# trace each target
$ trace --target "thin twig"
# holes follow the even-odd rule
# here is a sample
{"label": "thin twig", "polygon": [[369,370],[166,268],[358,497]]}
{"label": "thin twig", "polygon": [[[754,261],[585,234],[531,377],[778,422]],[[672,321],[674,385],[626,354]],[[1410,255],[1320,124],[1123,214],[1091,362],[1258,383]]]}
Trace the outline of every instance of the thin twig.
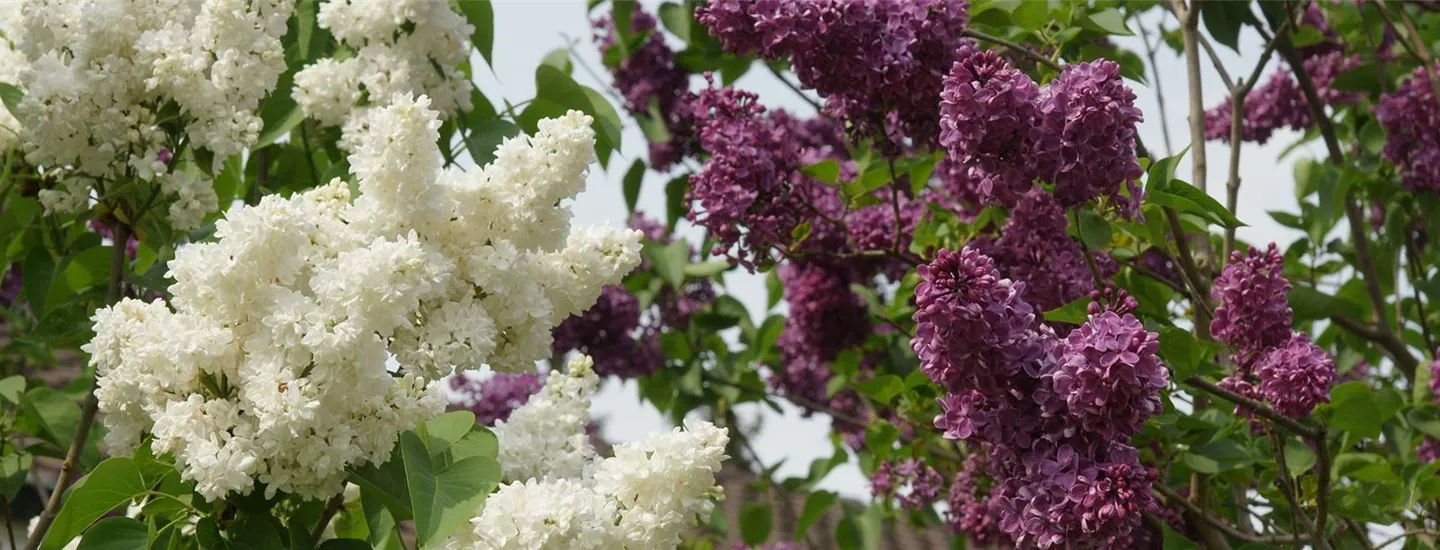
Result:
{"label": "thin twig", "polygon": [[[1164,95],[1156,57],[1159,42],[1163,39],[1157,37],[1156,43],[1152,44],[1146,27],[1137,20],[1136,25],[1140,32],[1150,66],[1160,119],[1163,142],[1166,150],[1166,156],[1173,156],[1174,152],[1168,127],[1168,120],[1166,114]],[[1159,29],[1163,35],[1163,28]]]}
{"label": "thin twig", "polygon": [[1346,524],[1355,536],[1365,550],[1376,550],[1376,546],[1372,544],[1368,537],[1368,532],[1360,522],[1350,518],[1344,518]]}
{"label": "thin twig", "polygon": [[[1233,213],[1238,208],[1238,196],[1241,184],[1240,175],[1240,161],[1242,146],[1245,101],[1274,53],[1277,42],[1272,38],[1267,40],[1266,46],[1248,78],[1240,82],[1230,86],[1232,104],[1230,138],[1229,177],[1227,181],[1227,209]],[[1227,226],[1224,233],[1223,250],[1219,260],[1221,264],[1227,261],[1235,246],[1236,227]],[[1288,30],[1288,19],[1280,31]],[[1221,70],[1218,59],[1215,60],[1217,70]]]}
{"label": "thin twig", "polygon": [[1413,528],[1405,531],[1381,542],[1374,547],[1381,549],[1394,543],[1418,535],[1440,535],[1440,530],[1425,528]]}
{"label": "thin twig", "polygon": [[822,110],[822,105],[813,98],[808,95],[797,85],[784,76],[780,71],[767,63],[763,63],[774,77],[792,91],[803,100],[814,108],[818,112]]}
{"label": "thin twig", "polygon": [[327,527],[343,505],[344,501],[344,494],[342,493],[334,496],[328,500],[319,520],[311,532],[311,541],[318,541],[325,531]]}
{"label": "thin twig", "polygon": [[1394,334],[1360,322],[1340,314],[1332,314],[1329,320],[1344,329],[1373,342],[1381,348],[1395,362],[1396,366],[1404,375],[1413,380],[1414,372],[1418,365],[1418,361],[1409,351],[1408,347]]}
{"label": "thin twig", "polygon": [[1414,233],[1407,227],[1404,241],[1404,246],[1407,259],[1407,266],[1410,272],[1412,295],[1417,307],[1418,319],[1427,353],[1435,352],[1436,346],[1429,327],[1427,310],[1419,287],[1413,283],[1423,280],[1425,267],[1421,263]]}
{"label": "thin twig", "polygon": [[1161,484],[1155,484],[1152,489],[1161,496],[1167,504],[1178,505],[1196,519],[1212,526],[1229,536],[1248,543],[1267,544],[1284,544],[1304,539],[1291,534],[1263,536],[1245,533],[1223,519],[1211,515],[1168,487]]}
{"label": "thin twig", "polygon": [[[1289,504],[1292,520],[1292,527],[1297,531],[1303,528],[1312,532],[1311,540],[1324,549],[1329,547],[1323,529],[1323,521],[1317,522],[1312,522],[1300,507],[1296,493],[1298,489],[1293,482],[1284,454],[1284,443],[1278,432],[1271,430],[1271,436],[1275,450],[1278,473],[1275,479],[1275,483]],[[1301,546],[1297,540],[1295,546],[1296,550],[1300,550]]]}
{"label": "thin twig", "polygon": [[1180,265],[1182,273],[1191,289],[1192,302],[1196,307],[1197,312],[1204,312],[1205,321],[1203,330],[1200,318],[1196,320],[1196,332],[1202,332],[1208,339],[1208,319],[1212,310],[1208,300],[1209,292],[1208,285],[1199,272],[1188,244],[1187,238],[1180,221],[1178,213],[1168,206],[1164,210],[1177,250],[1176,262]]}
{"label": "thin twig", "polygon": [[1264,404],[1260,402],[1223,388],[1208,380],[1198,376],[1187,377],[1183,382],[1188,385],[1240,406],[1256,415],[1267,419],[1281,426],[1294,433],[1316,440],[1324,431],[1302,424],[1295,420],[1280,414]]}
{"label": "thin twig", "polygon": [[[54,488],[25,546],[26,550],[36,550],[58,514],[64,494],[78,471],[80,460],[98,409],[94,383],[87,394],[76,431],[59,470]],[[130,237],[131,231],[129,224],[116,222],[114,229],[109,283],[106,304],[115,304],[121,297],[122,284],[128,261],[125,244]]]}
{"label": "thin twig", "polygon": [[1056,71],[1060,71],[1062,67],[1052,59],[1015,42],[979,31],[972,28],[968,28],[964,31],[964,35],[969,37],[1003,46],[1015,52],[1031,59]]}

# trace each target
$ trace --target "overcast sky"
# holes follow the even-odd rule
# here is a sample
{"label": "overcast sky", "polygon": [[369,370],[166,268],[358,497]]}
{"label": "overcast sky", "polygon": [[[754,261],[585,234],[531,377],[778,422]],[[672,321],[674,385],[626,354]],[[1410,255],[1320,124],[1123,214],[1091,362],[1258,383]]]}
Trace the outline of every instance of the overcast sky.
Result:
{"label": "overcast sky", "polygon": [[[534,70],[548,52],[573,44],[577,59],[602,74],[599,80],[577,64],[573,75],[581,83],[601,90],[609,85],[592,38],[584,1],[499,1],[495,2],[495,49],[493,73],[477,68],[477,83],[495,105],[503,98],[516,103],[534,96]],[[1296,132],[1280,131],[1264,146],[1247,145],[1241,160],[1242,186],[1236,215],[1248,225],[1237,232],[1238,239],[1252,243],[1291,242],[1297,235],[1272,221],[1266,210],[1298,210],[1293,191],[1292,164],[1295,157],[1315,155],[1301,151],[1284,160],[1276,160],[1280,151],[1300,136]],[[786,460],[777,473],[779,478],[804,474],[812,459],[829,456],[828,421],[819,416],[803,419],[795,408],[780,416],[758,405],[741,411],[752,422],[762,423],[760,433],[753,441],[766,465]],[[625,128],[622,151],[610,161],[611,172],[594,167],[585,191],[574,204],[577,223],[623,225],[627,219],[620,181],[633,158],[646,158],[645,140],[633,123]],[[603,424],[603,435],[612,442],[634,440],[651,431],[667,429],[671,426],[651,405],[639,401],[634,383],[606,382],[591,411]],[[1188,144],[1185,62],[1162,45],[1158,60],[1166,101],[1166,117],[1172,142],[1177,151]],[[808,115],[813,109],[764,70],[753,70],[735,84],[758,93],[766,106]],[[1156,155],[1164,152],[1160,114],[1154,90],[1139,82],[1130,82],[1146,117],[1139,134]],[[727,291],[747,306],[753,316],[763,320],[766,294],[762,275],[730,274],[726,277]],[[1219,45],[1221,58],[1231,75],[1249,75],[1263,45],[1253,31],[1241,34],[1240,55]],[[1208,143],[1209,191],[1223,202],[1230,147],[1220,143]],[[833,472],[822,487],[854,496],[868,496],[868,483],[853,464]],[[664,215],[664,177],[648,173],[639,200],[639,209]],[[1221,101],[1228,93],[1207,60],[1204,64],[1204,104],[1208,107]],[[1118,38],[1114,41],[1144,55],[1139,36]],[[1188,158],[1177,171],[1177,176],[1189,181],[1191,173]],[[1146,20],[1152,31],[1160,13],[1152,12]],[[484,61],[475,57],[476,67],[484,67]],[[642,2],[653,11],[654,3]],[[692,227],[687,235],[699,235]]]}

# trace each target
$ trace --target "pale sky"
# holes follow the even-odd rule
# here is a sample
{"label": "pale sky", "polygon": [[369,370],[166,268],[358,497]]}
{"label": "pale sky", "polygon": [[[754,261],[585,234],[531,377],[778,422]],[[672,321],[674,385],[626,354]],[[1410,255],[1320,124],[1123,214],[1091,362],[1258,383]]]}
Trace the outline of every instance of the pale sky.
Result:
{"label": "pale sky", "polygon": [[[582,84],[603,90],[609,83],[593,41],[584,1],[503,1],[495,1],[495,65],[491,74],[477,55],[475,59],[477,82],[492,102],[500,106],[502,97],[515,103],[534,96],[534,70],[546,54],[573,41],[578,58],[607,80],[598,81],[577,64],[573,76]],[[1247,145],[1241,160],[1242,186],[1236,215],[1249,225],[1236,232],[1240,240],[1263,244],[1268,241],[1291,242],[1297,235],[1271,220],[1266,210],[1298,210],[1293,191],[1292,164],[1297,155],[1314,156],[1301,150],[1285,160],[1276,160],[1279,151],[1299,137],[1298,132],[1280,131],[1264,146]],[[762,423],[760,433],[752,440],[766,465],[785,460],[776,478],[803,475],[814,458],[829,457],[828,421],[819,415],[805,420],[793,407],[782,416],[756,404],[740,411],[749,421]],[[625,128],[622,151],[612,159],[608,173],[597,165],[590,175],[586,191],[574,202],[577,224],[624,225],[627,219],[621,188],[622,175],[634,158],[646,158],[645,140],[633,123]],[[603,424],[603,435],[613,443],[638,439],[651,431],[668,429],[671,424],[650,405],[639,401],[635,383],[606,382],[591,411]],[[1174,148],[1181,149],[1188,143],[1186,80],[1183,60],[1163,45],[1157,59],[1166,97],[1167,120]],[[813,109],[761,68],[749,73],[735,84],[758,93],[767,107],[787,109],[798,114],[813,114]],[[766,295],[763,276],[731,272],[726,278],[727,291],[746,305],[757,319],[763,319]],[[1161,123],[1154,90],[1130,81],[1146,119],[1139,134],[1156,155],[1164,153]],[[1258,35],[1246,31],[1240,41],[1242,56],[1219,45],[1221,58],[1232,76],[1249,75],[1262,46]],[[856,497],[869,496],[869,485],[853,463],[834,471],[820,487]],[[1223,204],[1229,146],[1208,142],[1209,189]],[[668,178],[650,173],[643,185],[638,207],[657,216],[665,213],[663,187]],[[1228,93],[1204,56],[1204,104],[1208,107],[1221,101]],[[1114,41],[1144,55],[1139,36],[1118,38]],[[1190,180],[1188,158],[1177,171],[1177,177]],[[1152,11],[1146,21],[1153,26],[1159,13]],[[692,228],[685,234],[698,238],[699,232]],[[655,2],[642,2],[653,12]]]}

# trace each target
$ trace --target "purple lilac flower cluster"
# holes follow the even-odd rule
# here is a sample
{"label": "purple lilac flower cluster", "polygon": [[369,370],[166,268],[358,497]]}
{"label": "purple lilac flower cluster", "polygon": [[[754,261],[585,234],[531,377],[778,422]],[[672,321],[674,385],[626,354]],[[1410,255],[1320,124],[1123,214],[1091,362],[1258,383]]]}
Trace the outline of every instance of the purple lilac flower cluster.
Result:
{"label": "purple lilac flower cluster", "polygon": [[948,493],[947,500],[948,510],[945,517],[947,523],[955,534],[965,534],[975,546],[986,548],[995,547],[1012,540],[1010,536],[999,528],[999,502],[992,496],[981,497],[980,492],[979,481],[984,465],[984,457],[980,453],[968,456],[960,471],[956,474]]}
{"label": "purple lilac flower cluster", "polygon": [[[1135,95],[1120,79],[1118,64],[1105,59],[1066,66],[1056,80],[1041,88],[996,53],[963,45],[944,82],[941,105],[941,144],[967,171],[965,180],[970,189],[960,194],[976,197],[981,204],[996,203],[1013,207],[1037,179],[1053,183],[1055,196],[1066,207],[1103,197],[1111,200],[1124,215],[1137,215],[1141,171],[1135,154],[1137,126],[1144,118],[1134,105]],[[1122,197],[1122,187],[1130,196]]]}
{"label": "purple lilac flower cluster", "polygon": [[[1283,128],[1300,131],[1310,128],[1313,123],[1310,107],[1293,72],[1287,68],[1276,72],[1264,83],[1252,89],[1245,97],[1241,127],[1241,140],[1264,144],[1276,130]],[[1332,106],[1354,104],[1361,95],[1335,89],[1332,84],[1340,74],[1360,66],[1359,56],[1347,56],[1342,52],[1331,48],[1312,50],[1302,63],[1321,100]],[[1205,112],[1205,133],[1207,139],[1228,142],[1230,138],[1233,98],[1228,97],[1221,103]]]}
{"label": "purple lilac flower cluster", "polygon": [[1147,332],[1127,310],[1134,300],[1111,300],[1120,306],[1092,312],[1092,318],[1063,341],[1037,320],[1032,308],[1022,297],[1025,285],[1002,277],[991,259],[969,246],[958,253],[942,249],[931,263],[918,267],[921,281],[916,290],[916,335],[912,343],[924,373],[946,390],[936,424],[948,438],[972,441],[989,447],[987,469],[997,484],[992,491],[1000,529],[1018,546],[1083,548],[1131,544],[1142,529],[1142,513],[1156,508],[1149,489],[1157,474],[1140,464],[1138,451],[1126,444],[1147,416],[1159,410],[1158,389],[1166,384],[1166,373],[1155,356],[1156,334]]}
{"label": "purple lilac flower cluster", "polygon": [[[666,43],[663,33],[658,32],[656,19],[636,4],[631,21],[631,33],[644,35],[639,44],[612,70],[613,84],[625,99],[625,107],[631,114],[642,117],[658,117],[670,138],[665,141],[651,141],[649,149],[651,167],[664,171],[689,154],[695,148],[690,105],[695,95],[689,91],[689,74],[676,64],[675,53]],[[594,22],[596,32],[595,39],[602,52],[609,52],[616,42],[613,21],[607,16]]]}
{"label": "purple lilac flower cluster", "polygon": [[23,279],[22,270],[20,264],[17,263],[9,265],[0,278],[0,307],[8,308],[15,304],[19,298],[23,288]]}
{"label": "purple lilac flower cluster", "polygon": [[[1095,278],[1089,270],[1082,245],[1066,234],[1069,222],[1054,196],[1039,189],[1032,189],[1016,205],[998,237],[976,239],[974,246],[993,259],[1001,274],[1013,280],[1026,282],[1024,299],[1042,312],[1058,308],[1095,290]],[[1100,276],[1110,277],[1119,269],[1106,253],[1096,253],[1097,265],[1107,268]]]}
{"label": "purple lilac flower cluster", "polygon": [[826,389],[830,374],[827,365],[836,359],[841,350],[863,343],[870,331],[866,303],[849,288],[855,276],[844,266],[828,262],[794,262],[780,267],[780,276],[790,311],[777,344],[782,356],[782,366],[770,379],[771,384],[785,394],[821,404],[828,402]]}
{"label": "purple lilac flower cluster", "polygon": [[1396,90],[1383,95],[1374,113],[1387,132],[1387,141],[1382,153],[1385,158],[1399,167],[1404,185],[1411,190],[1440,193],[1440,106],[1423,67],[1419,67]]}
{"label": "purple lilac flower cluster", "polygon": [[[1423,462],[1433,462],[1440,459],[1440,440],[1426,434],[1416,450],[1418,459]],[[1428,365],[1431,376],[1428,386],[1432,394],[1432,398],[1436,404],[1440,404],[1440,359],[1436,359]],[[1440,350],[1436,350],[1436,356],[1440,358]]]}
{"label": "purple lilac flower cluster", "polygon": [[883,461],[871,477],[871,486],[872,496],[888,500],[895,499],[904,510],[919,511],[931,505],[937,499],[944,484],[944,478],[940,473],[917,458],[908,458],[898,461]]}
{"label": "purple lilac flower cluster", "polygon": [[450,388],[458,397],[452,401],[452,405],[473,412],[479,425],[491,426],[498,420],[506,420],[513,410],[525,404],[531,396],[539,392],[543,385],[542,377],[533,372],[512,374],[496,373],[489,378],[481,379],[474,378],[464,373],[459,373],[449,379]]}
{"label": "purple lilac flower cluster", "polygon": [[[1286,296],[1292,285],[1283,276],[1284,259],[1273,242],[1264,252],[1251,248],[1246,255],[1236,250],[1212,289],[1212,296],[1217,303],[1210,329],[1216,339],[1232,346],[1238,371],[1220,382],[1220,386],[1250,398],[1267,401],[1278,413],[1297,418],[1308,415],[1318,403],[1327,402],[1337,375],[1333,360],[1306,335],[1291,331],[1292,313]],[[1237,412],[1253,419],[1252,412],[1237,406]]]}
{"label": "purple lilac flower cluster", "polygon": [[1210,329],[1216,339],[1235,348],[1237,362],[1246,368],[1262,351],[1282,345],[1291,338],[1292,313],[1286,297],[1292,286],[1283,274],[1284,259],[1276,245],[1272,242],[1264,252],[1252,248],[1246,253],[1234,250],[1230,261],[1215,282],[1211,295],[1216,304]]}
{"label": "purple lilac flower cluster", "polygon": [[935,106],[941,91],[941,79],[961,45],[968,41],[963,35],[969,21],[968,2],[961,0],[800,0],[788,1],[714,0],[696,9],[696,19],[721,41],[726,50],[743,55],[755,55],[770,60],[787,59],[802,85],[817,92],[826,101],[825,112],[864,135],[892,135],[924,147],[935,142],[939,130]]}
{"label": "purple lilac flower cluster", "polygon": [[836,191],[799,171],[803,166],[840,153],[830,145],[839,141],[837,129],[830,127],[828,136],[810,123],[803,123],[785,114],[767,113],[753,93],[729,88],[703,90],[695,102],[696,128],[700,145],[710,156],[700,171],[691,176],[687,201],[701,208],[689,210],[688,219],[705,228],[716,242],[712,254],[726,256],[753,271],[756,263],[769,259],[770,249],[789,250],[797,228],[810,223],[809,235],[801,245],[818,250],[832,249],[845,241],[843,229],[825,220],[838,218],[844,210]]}
{"label": "purple lilac flower cluster", "polygon": [[620,286],[612,285],[603,288],[598,301],[585,312],[569,317],[553,330],[552,353],[558,356],[574,349],[593,357],[595,372],[602,376],[614,375],[623,378],[631,378],[650,374],[663,365],[658,332],[650,330],[641,331],[641,314],[638,298]]}

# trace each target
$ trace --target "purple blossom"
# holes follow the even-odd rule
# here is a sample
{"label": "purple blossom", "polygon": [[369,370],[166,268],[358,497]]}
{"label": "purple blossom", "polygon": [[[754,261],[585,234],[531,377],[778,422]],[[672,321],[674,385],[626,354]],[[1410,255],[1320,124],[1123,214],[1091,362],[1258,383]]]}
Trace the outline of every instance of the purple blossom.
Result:
{"label": "purple blossom", "polygon": [[1430,463],[1440,459],[1440,441],[1430,436],[1426,435],[1420,444],[1416,449],[1416,454],[1419,461],[1426,463]]}
{"label": "purple blossom", "polygon": [[905,510],[920,511],[935,502],[944,483],[943,478],[940,473],[917,458],[908,458],[898,462],[892,461],[882,462],[871,478],[872,495],[878,498],[896,499]]}
{"label": "purple blossom", "polygon": [[780,268],[780,276],[790,311],[777,344],[782,356],[782,369],[771,377],[771,384],[788,395],[800,397],[816,403],[825,403],[827,394],[826,387],[830,374],[827,365],[834,360],[842,350],[863,343],[870,331],[867,305],[850,288],[852,277],[848,270],[825,262],[787,263]]}
{"label": "purple blossom", "polygon": [[[802,173],[799,169],[834,152],[828,146],[829,141],[811,124],[802,124],[787,115],[767,115],[753,93],[726,88],[702,90],[696,104],[696,126],[701,146],[710,156],[700,171],[691,176],[688,202],[698,203],[700,210],[690,209],[689,220],[706,228],[716,242],[712,253],[728,257],[749,269],[770,258],[770,248],[787,249],[796,244],[796,230],[809,223],[808,237],[799,245],[820,251],[844,244],[843,230],[825,220],[837,218],[844,208],[835,190]],[[817,218],[815,211],[827,214]]]}
{"label": "purple blossom", "polygon": [[1031,155],[1043,138],[1036,102],[1040,95],[1039,87],[1025,74],[1012,68],[1005,60],[992,51],[980,50],[972,44],[964,44],[957,53],[957,58],[943,82],[940,106],[940,144],[946,148],[949,157],[969,169],[970,194],[980,204],[995,203],[1013,205],[1042,170],[1037,164],[1049,159],[1048,155]]}
{"label": "purple blossom", "polygon": [[945,518],[953,533],[966,535],[973,544],[982,547],[993,547],[1010,540],[1009,535],[999,529],[999,514],[996,501],[991,497],[981,498],[978,482],[983,462],[981,455],[970,455],[964,463],[961,471],[956,474],[948,493],[947,503],[948,507]]}
{"label": "purple blossom", "polygon": [[[1038,107],[1046,135],[1059,137],[1058,149],[1052,144],[1041,144],[1031,153],[1039,158],[1051,153],[1058,155],[1055,174],[1048,178],[1054,184],[1056,197],[1064,207],[1079,204],[1101,197],[1109,197],[1123,214],[1137,215],[1141,197],[1137,179],[1142,175],[1135,152],[1136,127],[1143,119],[1140,110],[1134,106],[1135,94],[1119,77],[1119,64],[1102,59],[1065,66],[1060,75],[1042,91]],[[1053,117],[1063,117],[1063,126],[1058,134],[1053,134]],[[1123,186],[1131,196],[1126,200],[1119,195]]]}
{"label": "purple blossom", "polygon": [[[88,223],[91,230],[103,238],[107,239],[114,240],[114,231],[110,223],[103,221],[98,218],[92,218]],[[126,250],[126,255],[132,260],[136,258],[138,251],[139,240],[132,231],[125,244]]]}
{"label": "purple blossom", "polygon": [[1308,336],[1303,333],[1297,333],[1285,344],[1265,352],[1256,362],[1255,373],[1260,381],[1260,392],[1276,412],[1294,418],[1306,417],[1317,404],[1329,401],[1329,395],[1336,373],[1333,361],[1325,351],[1311,342]]}
{"label": "purple blossom", "polygon": [[[1287,68],[1276,72],[1264,83],[1252,89],[1245,97],[1241,127],[1241,140],[1264,144],[1276,130],[1284,128],[1297,131],[1304,131],[1313,125],[1310,107],[1293,72]],[[1307,74],[1315,85],[1320,99],[1328,105],[1342,105],[1354,103],[1361,96],[1332,88],[1332,82],[1342,73],[1359,66],[1359,57],[1345,56],[1340,51],[1318,52],[1303,62]],[[1228,142],[1230,138],[1233,98],[1227,97],[1222,103],[1206,111],[1205,120],[1206,138]]]}
{"label": "purple blossom", "polygon": [[529,398],[542,388],[543,382],[540,376],[532,371],[518,374],[496,373],[488,378],[481,380],[474,379],[463,373],[452,376],[449,381],[451,390],[460,395],[454,404],[475,414],[477,424],[491,426],[498,420],[505,420],[513,410],[525,404]]}
{"label": "purple blossom", "polygon": [[[902,195],[882,203],[864,207],[851,211],[844,219],[849,236],[849,241],[858,251],[889,251],[899,253],[908,253],[914,232],[925,212],[926,199],[911,199]],[[893,257],[867,259],[856,258],[856,267],[869,271],[873,267],[893,281],[899,281],[912,267],[909,263]],[[896,219],[897,209],[900,222],[897,229]]]}
{"label": "purple blossom", "polygon": [[1044,350],[1034,332],[1035,312],[1022,296],[1026,284],[1002,278],[990,258],[970,246],[959,252],[940,250],[933,261],[917,268],[921,280],[915,291],[916,312],[913,317],[917,327],[911,346],[921,363],[921,370],[953,394],[964,388],[997,388],[1000,383],[998,379],[1013,376],[1022,371],[1038,371],[1038,363]]}
{"label": "purple blossom", "polygon": [[21,264],[15,263],[8,266],[0,279],[0,307],[8,308],[14,305],[17,301],[23,289],[23,278]]}
{"label": "purple blossom", "polygon": [[[624,107],[632,114],[642,117],[658,117],[669,135],[669,140],[652,142],[650,146],[650,160],[653,168],[664,171],[695,148],[689,104],[695,97],[689,90],[689,74],[676,64],[674,51],[666,44],[663,33],[657,32],[656,19],[636,4],[631,20],[631,33],[644,35],[639,44],[611,70],[615,87],[625,99]],[[596,34],[595,38],[602,52],[608,53],[615,45],[616,37],[612,20],[608,17],[595,21]]]}
{"label": "purple blossom", "polygon": [[[954,54],[966,40],[962,34],[968,23],[968,3],[962,0],[891,0],[871,2],[844,0],[755,1],[737,0],[715,0],[696,9],[696,19],[731,52],[774,60],[787,59],[802,85],[819,93],[826,101],[825,112],[847,122],[863,135],[899,134],[915,144],[934,144],[939,131],[938,114],[934,107],[940,95],[942,76],[953,60]],[[892,132],[886,132],[887,120]]]}
{"label": "purple blossom", "polygon": [[1415,191],[1440,192],[1440,106],[1423,67],[1419,67],[1394,91],[1384,94],[1375,110],[1375,116],[1387,132],[1387,141],[1382,153],[1384,157],[1399,168],[1404,186]]}
{"label": "purple blossom", "polygon": [[553,330],[552,354],[560,355],[570,350],[577,350],[594,358],[596,373],[602,376],[614,375],[623,378],[629,378],[647,375],[663,366],[663,357],[660,352],[658,334],[648,333],[636,334],[640,326],[640,312],[638,299],[620,286],[611,285],[603,288],[601,295],[595,304],[585,312],[569,317]]}
{"label": "purple blossom", "polygon": [[1054,391],[1065,398],[1070,416],[1087,430],[1105,437],[1138,433],[1146,419],[1162,409],[1158,391],[1166,386],[1168,377],[1156,354],[1159,345],[1156,333],[1146,331],[1137,318],[1128,313],[1121,316],[1110,310],[1093,316],[1062,342],[1058,368],[1051,376]]}
{"label": "purple blossom", "polygon": [[1292,311],[1288,305],[1287,295],[1291,287],[1283,274],[1284,258],[1272,242],[1264,252],[1251,248],[1247,255],[1236,250],[1212,289],[1212,297],[1217,304],[1210,329],[1215,338],[1236,348],[1238,362],[1246,371],[1250,362],[1262,351],[1284,344],[1291,336]]}
{"label": "purple blossom", "polygon": [[[979,239],[975,245],[993,259],[1000,273],[1013,280],[1025,282],[1024,298],[1042,312],[1058,308],[1095,290],[1095,276],[1089,271],[1082,246],[1067,234],[1068,222],[1063,209],[1053,196],[1038,188],[1027,193],[1009,217],[998,239]],[[1103,264],[1111,268],[1101,273],[1102,277],[1112,276],[1117,270],[1113,261]],[[1097,253],[1096,258],[1108,258],[1107,254]]]}

